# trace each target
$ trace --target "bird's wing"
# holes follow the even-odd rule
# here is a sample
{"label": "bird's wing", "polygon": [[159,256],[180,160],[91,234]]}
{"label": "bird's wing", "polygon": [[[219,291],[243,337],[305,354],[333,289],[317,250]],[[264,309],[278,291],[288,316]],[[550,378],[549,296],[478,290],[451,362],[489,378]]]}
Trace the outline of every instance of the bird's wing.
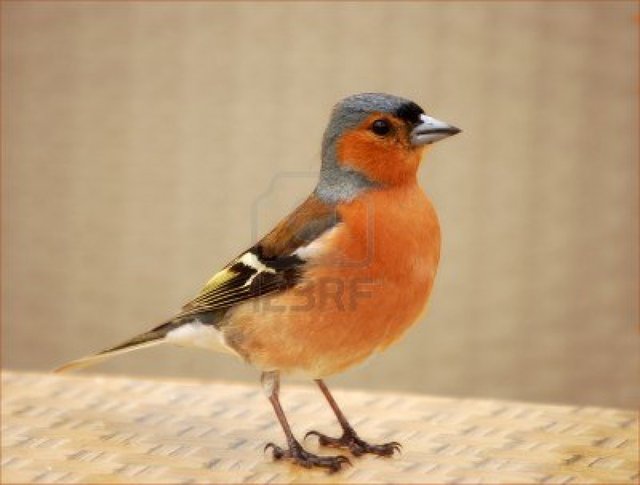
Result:
{"label": "bird's wing", "polygon": [[334,206],[328,205],[312,195],[290,215],[276,226],[271,232],[255,245],[235,259],[208,281],[197,297],[187,303],[176,317],[181,318],[228,308],[251,299],[268,294],[279,292],[292,287],[303,277],[305,267],[313,257],[311,251],[304,251],[322,235],[339,223],[339,218]]}
{"label": "bird's wing", "polygon": [[322,202],[312,195],[288,217],[277,225],[271,232],[258,243],[235,259],[208,281],[198,296],[185,305],[175,317],[156,327],[127,341],[98,353],[73,361],[58,368],[57,372],[72,370],[92,365],[116,355],[162,342],[167,334],[196,318],[205,323],[215,325],[232,306],[263,295],[279,292],[291,287],[304,277],[305,266],[312,262],[321,236],[339,223],[339,218],[333,207]]}

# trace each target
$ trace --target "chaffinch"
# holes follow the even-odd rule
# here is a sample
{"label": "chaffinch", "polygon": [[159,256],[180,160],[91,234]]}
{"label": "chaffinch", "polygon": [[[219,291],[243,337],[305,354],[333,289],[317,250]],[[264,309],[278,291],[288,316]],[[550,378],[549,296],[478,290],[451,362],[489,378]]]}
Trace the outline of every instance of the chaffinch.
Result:
{"label": "chaffinch", "polygon": [[287,460],[305,467],[321,467],[335,472],[351,461],[345,456],[319,456],[306,451],[293,434],[278,399],[280,373],[300,372],[315,380],[341,424],[342,435],[336,439],[312,430],[305,436],[316,435],[321,445],[348,449],[355,457],[367,453],[390,457],[400,448],[397,442],[375,445],[365,442],[355,432],[336,403],[322,379],[358,363],[398,340],[423,312],[433,286],[440,255],[440,229],[436,212],[417,181],[417,171],[426,146],[457,133],[461,130],[429,116],[414,102],[389,94],[369,93],[350,96],[335,105],[322,142],[322,160],[318,183],[312,194],[259,242],[233,260],[207,282],[200,293],[167,322],[114,347],[67,364],[57,371],[83,367],[125,352],[163,343],[193,346],[232,353],[262,370],[262,384],[286,435],[287,449],[270,443],[264,449],[271,449],[275,459]]}

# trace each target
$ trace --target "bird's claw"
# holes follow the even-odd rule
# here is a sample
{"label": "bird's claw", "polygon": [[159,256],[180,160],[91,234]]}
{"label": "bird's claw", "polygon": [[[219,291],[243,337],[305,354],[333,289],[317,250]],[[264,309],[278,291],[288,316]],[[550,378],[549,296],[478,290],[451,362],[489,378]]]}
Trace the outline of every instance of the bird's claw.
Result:
{"label": "bird's claw", "polygon": [[340,455],[334,456],[319,456],[306,451],[301,445],[297,444],[292,445],[289,449],[284,449],[272,443],[268,443],[264,449],[264,453],[271,448],[273,459],[277,461],[282,460],[287,460],[297,465],[307,468],[317,467],[326,469],[331,473],[337,472],[341,470],[343,466],[352,466],[351,461],[345,456]]}
{"label": "bird's claw", "polygon": [[317,436],[320,445],[333,448],[348,449],[356,457],[361,456],[367,453],[385,457],[393,456],[396,452],[400,453],[402,448],[401,444],[395,441],[379,445],[373,445],[366,442],[361,439],[353,432],[345,431],[340,438],[334,438],[315,431],[308,431],[304,437],[305,441],[309,436]]}

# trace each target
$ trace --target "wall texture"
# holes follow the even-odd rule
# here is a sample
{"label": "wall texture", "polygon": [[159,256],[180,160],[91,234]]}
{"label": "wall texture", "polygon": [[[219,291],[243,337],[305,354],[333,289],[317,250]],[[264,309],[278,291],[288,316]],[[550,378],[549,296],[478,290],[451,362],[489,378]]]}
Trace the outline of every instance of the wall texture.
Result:
{"label": "wall texture", "polygon": [[[344,386],[397,389],[439,394],[632,407],[637,404],[638,340],[638,10],[634,2],[396,2],[392,3],[56,2],[2,2],[2,365],[17,369],[47,370],[67,360],[115,343],[162,320],[192,296],[208,277],[299,202],[314,185],[321,135],[331,107],[342,96],[363,91],[385,91],[412,98],[434,115],[462,127],[465,133],[435,146],[422,167],[421,180],[440,212],[444,239],[442,264],[429,313],[399,346],[332,381]],[[255,371],[229,357],[167,347],[121,357],[95,371],[166,376],[197,376],[231,380],[256,378]]]}

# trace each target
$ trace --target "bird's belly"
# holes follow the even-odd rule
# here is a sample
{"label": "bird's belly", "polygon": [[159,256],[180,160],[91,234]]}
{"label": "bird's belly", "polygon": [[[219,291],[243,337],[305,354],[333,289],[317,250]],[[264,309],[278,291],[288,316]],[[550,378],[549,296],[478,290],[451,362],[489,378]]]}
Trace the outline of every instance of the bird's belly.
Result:
{"label": "bird's belly", "polygon": [[293,291],[247,303],[231,311],[228,325],[224,329],[227,342],[253,364],[265,370],[300,372],[315,378],[337,373],[365,359],[374,352],[382,350],[398,339],[419,316],[427,302],[433,280],[432,273],[420,273],[419,277],[407,276],[398,280],[380,278],[374,273],[351,271],[347,277],[341,272],[328,271],[316,276],[313,281]]}

